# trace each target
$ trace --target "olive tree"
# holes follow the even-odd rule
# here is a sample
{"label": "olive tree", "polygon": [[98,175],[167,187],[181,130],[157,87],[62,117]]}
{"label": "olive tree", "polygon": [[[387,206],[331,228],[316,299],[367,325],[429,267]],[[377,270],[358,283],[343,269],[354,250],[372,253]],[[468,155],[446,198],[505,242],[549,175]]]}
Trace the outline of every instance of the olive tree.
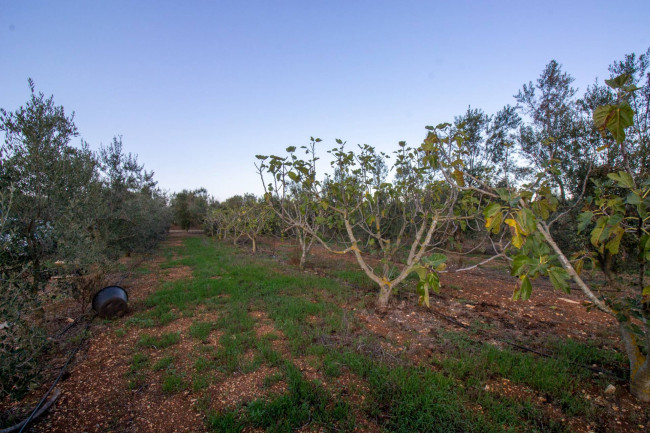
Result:
{"label": "olive tree", "polygon": [[[497,235],[506,227],[510,240],[505,247],[510,257],[512,275],[519,278],[519,284],[513,295],[513,299],[528,299],[532,292],[532,281],[541,276],[547,276],[556,289],[567,292],[571,289],[570,280],[584,294],[591,306],[611,315],[617,320],[619,330],[630,364],[630,392],[644,402],[650,402],[650,358],[647,354],[650,347],[650,285],[646,285],[645,276],[650,258],[650,179],[645,168],[633,169],[626,140],[626,130],[634,126],[636,116],[629,102],[638,88],[630,82],[630,75],[624,74],[606,81],[616,96],[613,103],[598,107],[593,114],[593,122],[608,143],[605,147],[616,147],[620,157],[620,165],[608,173],[605,180],[595,178],[591,180],[593,194],[575,202],[583,205],[575,230],[588,233],[592,249],[572,252],[559,246],[553,227],[569,209],[558,208],[562,198],[557,188],[557,173],[552,164],[538,174],[533,182],[507,188],[495,188],[486,183],[470,186],[473,190],[491,199],[491,203],[484,209],[486,228]],[[623,239],[636,245],[636,259],[637,283],[630,285],[622,284],[607,258],[621,254]],[[602,272],[606,281],[605,287],[584,278],[582,271],[586,264]],[[583,191],[589,179],[585,178],[583,184]]]}
{"label": "olive tree", "polygon": [[210,204],[210,200],[206,188],[201,188],[193,190],[184,190],[173,195],[171,202],[171,206],[175,223],[187,230],[194,226],[199,226],[203,223],[208,211]]}
{"label": "olive tree", "polygon": [[[52,286],[62,295],[73,295],[84,312],[88,304],[90,291],[97,289],[105,272],[121,253],[149,249],[164,235],[169,221],[165,198],[156,187],[152,173],[146,172],[134,156],[122,152],[120,139],[96,155],[83,140],[79,147],[69,144],[78,133],[72,116],[67,116],[63,107],[55,105],[53,99],[35,91],[34,83],[29,80],[31,94],[27,103],[13,112],[0,108],[0,129],[4,134],[4,142],[0,148],[0,266],[3,298],[0,302],[0,331],[2,342],[2,391],[6,392],[5,371],[16,369],[8,379],[13,383],[11,390],[20,390],[26,387],[27,374],[21,368],[36,360],[33,349],[37,340],[40,344],[39,350],[47,341],[38,338],[42,333],[44,310],[41,291],[54,275],[60,276]],[[25,359],[15,364],[11,361],[25,354]]]}

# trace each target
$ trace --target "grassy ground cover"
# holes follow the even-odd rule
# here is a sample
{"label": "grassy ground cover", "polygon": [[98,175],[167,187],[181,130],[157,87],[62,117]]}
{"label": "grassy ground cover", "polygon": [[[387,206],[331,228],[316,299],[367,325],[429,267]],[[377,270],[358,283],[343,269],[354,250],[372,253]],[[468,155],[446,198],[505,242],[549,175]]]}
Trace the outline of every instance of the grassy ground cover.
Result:
{"label": "grassy ground cover", "polygon": [[[186,266],[192,269],[192,277],[170,281],[146,299],[147,309],[129,318],[126,325],[143,329],[133,353],[129,386],[135,389],[144,370],[159,371],[164,393],[193,392],[197,410],[205,414],[207,428],[216,432],[237,432],[255,428],[270,432],[307,431],[339,431],[524,432],[563,432],[598,424],[603,416],[603,409],[586,396],[584,385],[592,383],[591,373],[576,364],[595,363],[621,367],[622,357],[588,344],[554,339],[557,357],[550,359],[478,342],[468,334],[449,330],[438,332],[436,338],[447,349],[424,360],[387,352],[381,346],[386,338],[367,332],[350,305],[362,306],[366,300],[346,282],[364,282],[353,270],[336,270],[322,276],[298,272],[269,257],[248,255],[233,247],[202,238],[188,238],[176,257],[169,254],[165,267]],[[214,407],[212,391],[233,377],[244,377],[265,372],[260,393],[237,399],[235,404]],[[176,362],[180,333],[161,331],[178,320],[190,320],[185,337],[191,342],[190,355],[192,362]],[[215,320],[198,317],[208,311]],[[493,391],[505,383],[508,390]]]}

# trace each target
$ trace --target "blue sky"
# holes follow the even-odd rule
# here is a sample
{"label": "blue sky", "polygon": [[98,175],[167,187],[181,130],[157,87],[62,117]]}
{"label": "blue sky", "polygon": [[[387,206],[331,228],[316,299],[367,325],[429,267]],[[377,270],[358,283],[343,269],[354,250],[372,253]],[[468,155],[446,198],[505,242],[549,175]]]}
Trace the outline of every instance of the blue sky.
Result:
{"label": "blue sky", "polygon": [[448,121],[471,106],[493,113],[506,104],[514,104],[513,96],[524,83],[536,79],[550,59],[555,59],[576,78],[575,85],[582,91],[597,77],[607,77],[607,65],[631,52],[643,53],[650,45],[650,1],[627,1],[624,8],[610,1],[451,1],[212,1],[0,1],[0,107],[13,111],[28,99],[27,77],[33,78],[39,91],[54,95],[55,102],[73,112],[81,136],[95,149],[121,134],[127,150],[137,154],[148,169],[153,169],[161,187],[170,191],[203,186],[220,200],[243,192],[262,192],[253,166],[255,154],[282,153],[286,146],[307,144],[310,135],[324,139],[323,154],[339,137],[351,144],[367,143],[390,153],[402,139],[416,146],[424,136],[424,125]]}

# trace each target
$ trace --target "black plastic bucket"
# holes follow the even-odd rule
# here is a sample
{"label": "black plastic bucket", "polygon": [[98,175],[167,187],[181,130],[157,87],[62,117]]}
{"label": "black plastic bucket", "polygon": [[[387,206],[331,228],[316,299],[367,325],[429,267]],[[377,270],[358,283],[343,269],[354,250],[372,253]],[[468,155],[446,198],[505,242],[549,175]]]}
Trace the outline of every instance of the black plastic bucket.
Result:
{"label": "black plastic bucket", "polygon": [[110,317],[120,317],[128,313],[128,294],[122,287],[116,286],[108,286],[97,292],[93,297],[92,302],[92,306],[99,316],[107,318]]}

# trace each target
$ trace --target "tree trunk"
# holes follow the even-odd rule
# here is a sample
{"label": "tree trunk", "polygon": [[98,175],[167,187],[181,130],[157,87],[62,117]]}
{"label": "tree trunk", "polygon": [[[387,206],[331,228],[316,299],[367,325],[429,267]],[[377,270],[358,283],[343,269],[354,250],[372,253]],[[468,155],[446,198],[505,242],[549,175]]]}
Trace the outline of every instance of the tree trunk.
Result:
{"label": "tree trunk", "polygon": [[650,402],[650,356],[644,356],[640,350],[636,337],[632,331],[623,323],[619,323],[619,330],[624,347],[630,363],[630,393],[642,402]]}
{"label": "tree trunk", "polygon": [[304,245],[302,245],[301,252],[301,254],[299,266],[300,270],[304,270],[305,266],[307,253],[306,246]]}
{"label": "tree trunk", "polygon": [[387,311],[389,299],[392,291],[391,286],[387,284],[381,285],[379,295],[376,304],[376,309],[378,313],[383,314]]}
{"label": "tree trunk", "polygon": [[650,402],[650,366],[648,361],[650,358],[646,357],[646,358],[642,365],[635,372],[631,371],[630,388],[630,393],[642,402]]}
{"label": "tree trunk", "polygon": [[253,254],[255,254],[257,250],[257,246],[256,239],[253,237],[251,238],[252,242],[252,250]]}

